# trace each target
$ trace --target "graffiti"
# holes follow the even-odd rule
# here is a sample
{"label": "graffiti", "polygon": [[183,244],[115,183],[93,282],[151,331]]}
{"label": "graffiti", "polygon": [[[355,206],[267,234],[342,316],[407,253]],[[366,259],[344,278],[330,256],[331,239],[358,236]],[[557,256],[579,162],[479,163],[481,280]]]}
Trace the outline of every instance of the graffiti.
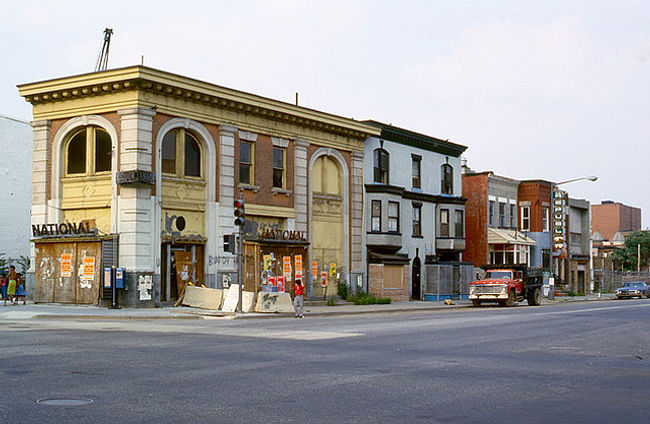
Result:
{"label": "graffiti", "polygon": [[238,263],[238,258],[235,256],[209,256],[208,259],[208,266],[223,265],[233,265]]}

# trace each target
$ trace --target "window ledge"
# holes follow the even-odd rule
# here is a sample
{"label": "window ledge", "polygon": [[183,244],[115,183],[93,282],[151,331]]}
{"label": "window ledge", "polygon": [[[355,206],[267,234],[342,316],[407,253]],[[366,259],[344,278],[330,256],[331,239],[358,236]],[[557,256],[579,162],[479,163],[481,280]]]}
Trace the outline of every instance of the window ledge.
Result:
{"label": "window ledge", "polygon": [[258,192],[260,190],[260,186],[253,185],[241,183],[237,187],[241,190],[250,190],[254,192]]}
{"label": "window ledge", "polygon": [[273,195],[279,195],[283,194],[287,196],[288,197],[292,194],[292,190],[285,189],[277,187],[273,187],[272,190]]}

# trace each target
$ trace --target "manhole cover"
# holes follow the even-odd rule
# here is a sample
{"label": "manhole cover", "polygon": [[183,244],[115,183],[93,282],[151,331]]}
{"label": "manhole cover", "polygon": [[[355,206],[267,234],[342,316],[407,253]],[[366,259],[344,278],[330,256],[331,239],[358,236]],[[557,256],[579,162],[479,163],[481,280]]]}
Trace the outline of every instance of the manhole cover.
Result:
{"label": "manhole cover", "polygon": [[94,400],[85,398],[43,398],[45,399],[40,399],[36,401],[37,404],[51,406],[81,406],[88,405],[94,403]]}

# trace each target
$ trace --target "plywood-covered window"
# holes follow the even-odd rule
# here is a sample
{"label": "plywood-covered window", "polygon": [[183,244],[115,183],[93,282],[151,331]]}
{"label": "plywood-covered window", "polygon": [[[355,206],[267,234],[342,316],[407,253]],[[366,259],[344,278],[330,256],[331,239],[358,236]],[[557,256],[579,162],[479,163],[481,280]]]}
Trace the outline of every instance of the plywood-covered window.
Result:
{"label": "plywood-covered window", "polygon": [[201,146],[195,136],[184,129],[178,129],[171,131],[164,135],[161,148],[162,172],[165,174],[181,177],[193,177],[200,178],[202,175],[202,161]]}
{"label": "plywood-covered window", "polygon": [[314,164],[312,174],[313,180],[312,189],[314,193],[337,196],[340,196],[341,192],[341,178],[339,169],[337,164],[333,159],[324,156],[317,159]]}
{"label": "plywood-covered window", "polygon": [[89,176],[111,172],[111,159],[112,145],[110,137],[103,129],[95,126],[87,126],[73,133],[66,144],[65,153],[65,176]]}
{"label": "plywood-covered window", "polygon": [[403,265],[384,265],[384,289],[399,289],[403,288]]}

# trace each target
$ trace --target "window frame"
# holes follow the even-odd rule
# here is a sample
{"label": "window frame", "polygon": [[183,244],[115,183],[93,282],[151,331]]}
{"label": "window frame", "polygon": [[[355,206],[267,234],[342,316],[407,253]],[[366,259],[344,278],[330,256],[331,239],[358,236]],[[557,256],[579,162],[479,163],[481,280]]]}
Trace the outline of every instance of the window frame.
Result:
{"label": "window frame", "polygon": [[511,203],[509,205],[509,209],[510,217],[509,215],[510,221],[510,227],[511,229],[515,229],[517,228],[516,223],[516,205]]}
{"label": "window frame", "polygon": [[[376,183],[389,185],[390,156],[389,152],[382,148],[378,148],[373,151],[373,182]],[[382,156],[385,159],[382,163]],[[382,168],[382,165],[385,165],[385,168]]]}
{"label": "window frame", "polygon": [[[63,178],[74,178],[89,177],[111,175],[112,171],[112,163],[113,141],[109,133],[102,127],[95,125],[86,125],[72,132],[66,136],[66,141],[64,145],[64,161]],[[70,146],[74,138],[83,133],[84,133],[85,146],[84,147],[84,171],[80,172],[70,173]],[[109,142],[109,148],[108,152],[111,156],[109,160],[109,169],[102,171],[97,171],[97,131],[105,134]]]}
{"label": "window frame", "polygon": [[[161,175],[168,177],[199,180],[204,179],[204,149],[199,137],[184,128],[172,128],[163,136],[160,148],[161,154]],[[198,159],[199,175],[187,175],[188,164],[187,149],[188,138],[192,140],[198,148]],[[164,170],[163,161],[163,153],[166,143],[169,139],[167,138],[169,134],[174,134],[174,173]]]}
{"label": "window frame", "polygon": [[[457,238],[464,238],[465,236],[464,225],[464,210],[462,210],[456,209],[454,213],[454,237]],[[460,217],[460,223],[458,219],[458,218]]]}
{"label": "window frame", "polygon": [[415,203],[412,206],[413,211],[412,224],[412,237],[422,237],[422,205]]}
{"label": "window frame", "polygon": [[494,227],[495,223],[495,217],[496,201],[492,200],[488,200],[488,226],[490,227]]}
{"label": "window frame", "polygon": [[422,158],[421,156],[412,154],[412,188],[417,189],[422,189],[422,183],[421,164]]}
{"label": "window frame", "polygon": [[[381,200],[371,200],[371,232],[377,233],[381,233],[381,217],[382,213],[381,208]],[[379,214],[375,214],[376,211]],[[374,208],[377,206],[377,209]]]}
{"label": "window frame", "polygon": [[[238,179],[239,184],[254,185],[255,183],[255,143],[251,141],[247,140],[241,140],[240,138],[238,147],[239,149],[239,155],[238,159],[239,165],[239,174]],[[250,145],[250,162],[243,162],[242,159],[242,148],[241,148],[243,144]],[[242,181],[242,174],[241,170],[243,165],[248,166],[248,174],[249,181],[247,182]]]}
{"label": "window frame", "polygon": [[441,208],[439,212],[439,237],[444,238],[450,238],[450,226],[449,217],[450,219],[449,209],[445,208]]}
{"label": "window frame", "polygon": [[[400,202],[388,201],[388,207],[387,211],[388,221],[388,227],[387,229],[389,233],[400,233]],[[397,214],[394,216],[391,215],[391,205],[396,205]],[[391,222],[395,222],[395,228],[393,231],[391,228]]]}
{"label": "window frame", "polygon": [[543,206],[542,209],[542,222],[543,232],[550,232],[550,207],[547,207]]}
{"label": "window frame", "polygon": [[520,207],[521,219],[521,231],[530,231],[530,206],[522,206]]}
{"label": "window frame", "polygon": [[441,185],[440,189],[442,194],[453,195],[454,188],[453,175],[453,167],[449,163],[441,164],[440,173],[441,171]]}
{"label": "window frame", "polygon": [[498,202],[498,227],[501,228],[506,228],[506,203],[504,202]]}
{"label": "window frame", "polygon": [[[285,189],[287,181],[286,180],[286,159],[287,149],[283,147],[273,146],[272,151],[272,187],[275,188]],[[275,168],[275,155],[276,151],[280,151],[282,155],[282,168]],[[276,170],[281,169],[281,174],[282,184],[279,186],[275,185]]]}

